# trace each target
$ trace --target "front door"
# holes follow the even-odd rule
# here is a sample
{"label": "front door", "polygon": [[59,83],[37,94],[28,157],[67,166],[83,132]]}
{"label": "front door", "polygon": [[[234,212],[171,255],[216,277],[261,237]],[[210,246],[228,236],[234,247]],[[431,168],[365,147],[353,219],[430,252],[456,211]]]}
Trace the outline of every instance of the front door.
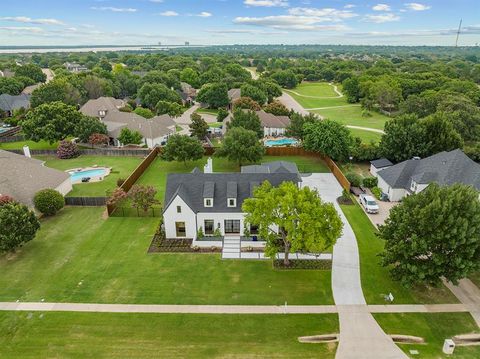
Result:
{"label": "front door", "polygon": [[225,234],[239,234],[240,232],[240,220],[225,220],[224,224],[225,226]]}
{"label": "front door", "polygon": [[186,237],[186,231],[185,222],[175,222],[176,230],[176,236],[177,238]]}

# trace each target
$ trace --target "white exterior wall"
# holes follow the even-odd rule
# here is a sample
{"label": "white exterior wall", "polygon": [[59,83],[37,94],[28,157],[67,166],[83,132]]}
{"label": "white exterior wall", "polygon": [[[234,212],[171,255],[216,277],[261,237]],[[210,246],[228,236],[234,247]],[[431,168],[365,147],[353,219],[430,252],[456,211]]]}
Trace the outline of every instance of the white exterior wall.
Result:
{"label": "white exterior wall", "polygon": [[273,136],[284,135],[286,130],[285,128],[276,128],[264,127],[264,136]]}
{"label": "white exterior wall", "polygon": [[[196,233],[197,229],[196,224],[196,218],[195,214],[187,204],[177,195],[165,211],[163,215],[164,220],[165,232],[167,238],[177,238],[176,233],[176,229],[175,222],[185,222],[186,232],[186,238],[196,238]],[[181,213],[177,213],[177,206],[181,206]]]}
{"label": "white exterior wall", "polygon": [[72,185],[70,177],[69,179],[68,177],[65,181],[55,188],[55,190],[56,190],[64,196],[68,194],[72,189]]}
{"label": "white exterior wall", "polygon": [[204,220],[214,220],[214,229],[219,228],[223,237],[224,233],[224,220],[240,220],[240,235],[243,235],[244,223],[244,213],[197,213],[197,231],[201,226],[204,232],[205,231],[204,226]]}
{"label": "white exterior wall", "polygon": [[394,189],[389,186],[383,179],[379,174],[378,177],[378,186],[382,191],[388,195],[390,201],[395,202],[399,201],[407,194],[405,189],[401,188]]}

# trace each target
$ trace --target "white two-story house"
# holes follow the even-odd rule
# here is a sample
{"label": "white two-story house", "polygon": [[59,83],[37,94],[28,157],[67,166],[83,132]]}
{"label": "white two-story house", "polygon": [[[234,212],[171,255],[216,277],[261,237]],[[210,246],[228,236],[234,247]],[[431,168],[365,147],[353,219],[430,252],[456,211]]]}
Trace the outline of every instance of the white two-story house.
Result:
{"label": "white two-story house", "polygon": [[[166,238],[172,239],[177,238],[186,238],[195,240],[200,229],[207,237],[219,232],[221,236],[230,237],[239,237],[243,235],[245,225],[242,205],[244,200],[253,196],[254,189],[266,180],[276,187],[286,181],[293,182],[299,184],[301,180],[297,167],[294,163],[280,161],[258,165],[242,167],[241,173],[212,173],[212,160],[210,158],[203,173],[197,168],[190,173],[176,173],[168,175],[165,198],[165,207],[163,215]],[[256,235],[256,228],[251,226],[249,230],[252,235]]]}

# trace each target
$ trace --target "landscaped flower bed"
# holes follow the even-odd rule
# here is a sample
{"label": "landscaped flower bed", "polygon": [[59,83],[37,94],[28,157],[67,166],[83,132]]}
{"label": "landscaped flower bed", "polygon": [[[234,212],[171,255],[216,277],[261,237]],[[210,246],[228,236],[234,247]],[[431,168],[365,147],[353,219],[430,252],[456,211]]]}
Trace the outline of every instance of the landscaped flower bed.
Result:
{"label": "landscaped flower bed", "polygon": [[288,267],[284,265],[283,259],[277,259],[272,262],[275,269],[304,269],[327,270],[331,270],[332,260],[314,260],[294,259],[290,260],[290,264]]}
{"label": "landscaped flower bed", "polygon": [[197,246],[192,246],[193,239],[179,238],[181,239],[166,239],[160,234],[156,234],[153,239],[148,251],[148,253],[191,253],[195,252],[206,253],[212,253],[221,252],[221,247],[217,247],[201,248]]}

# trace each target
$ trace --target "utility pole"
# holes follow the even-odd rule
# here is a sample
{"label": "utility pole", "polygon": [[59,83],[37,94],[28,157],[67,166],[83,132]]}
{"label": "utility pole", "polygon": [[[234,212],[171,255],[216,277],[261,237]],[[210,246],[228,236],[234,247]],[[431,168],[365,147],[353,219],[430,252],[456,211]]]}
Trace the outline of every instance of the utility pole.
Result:
{"label": "utility pole", "polygon": [[459,37],[461,30],[462,23],[462,19],[461,18],[459,25],[456,38],[455,47],[458,47],[458,43]]}

